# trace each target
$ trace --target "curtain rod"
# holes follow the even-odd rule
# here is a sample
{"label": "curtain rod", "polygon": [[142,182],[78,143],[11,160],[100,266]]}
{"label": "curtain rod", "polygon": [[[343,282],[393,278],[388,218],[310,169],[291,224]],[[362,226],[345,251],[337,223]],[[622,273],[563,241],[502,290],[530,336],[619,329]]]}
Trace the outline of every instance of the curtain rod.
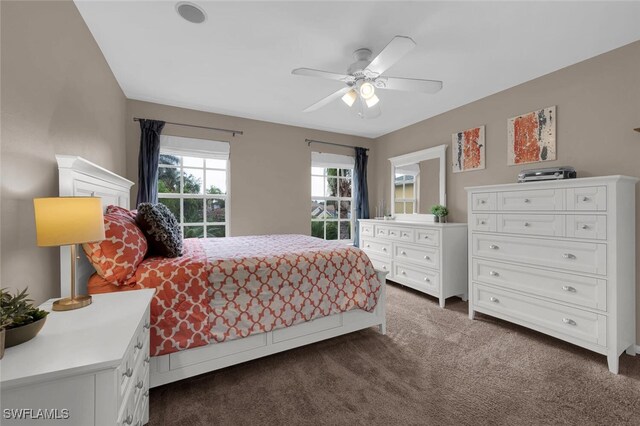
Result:
{"label": "curtain rod", "polygon": [[[205,129],[223,132],[230,133],[234,136],[239,135],[243,135],[243,131],[238,130],[228,129],[217,128],[205,126],[196,125],[180,123],[165,121],[166,124],[181,126],[188,127]],[[135,117],[134,116],[133,121],[137,121],[136,122],[141,120],[141,118]]]}
{"label": "curtain rod", "polygon": [[[330,145],[342,147],[351,148],[356,148],[356,147],[348,145],[334,143],[310,139],[305,139],[305,143],[306,141],[309,147],[310,146],[312,142],[313,143],[325,144]],[[367,151],[369,151],[369,149],[367,148],[363,148]]]}

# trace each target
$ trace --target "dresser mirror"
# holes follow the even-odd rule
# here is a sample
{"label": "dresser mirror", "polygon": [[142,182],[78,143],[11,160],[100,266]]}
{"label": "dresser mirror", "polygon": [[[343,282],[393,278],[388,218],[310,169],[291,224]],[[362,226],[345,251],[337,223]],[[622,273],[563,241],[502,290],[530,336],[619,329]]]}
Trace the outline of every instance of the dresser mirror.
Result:
{"label": "dresser mirror", "polygon": [[446,170],[445,166],[447,145],[440,145],[435,147],[395,157],[388,159],[391,163],[391,213],[397,220],[434,221],[430,211],[431,206],[435,204],[446,205]]}

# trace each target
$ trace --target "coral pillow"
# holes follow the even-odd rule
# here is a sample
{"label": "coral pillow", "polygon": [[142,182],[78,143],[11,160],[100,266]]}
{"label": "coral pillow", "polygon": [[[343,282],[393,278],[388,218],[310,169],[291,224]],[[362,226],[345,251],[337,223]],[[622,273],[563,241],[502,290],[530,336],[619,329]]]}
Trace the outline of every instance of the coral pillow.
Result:
{"label": "coral pillow", "polygon": [[[148,248],[146,238],[129,214],[123,214],[120,210],[108,209],[104,217],[106,239],[100,242],[83,244],[83,250],[99,275],[106,280],[117,285],[121,285],[134,275],[137,267],[144,258]],[[127,209],[117,208],[127,213]]]}
{"label": "coral pillow", "polygon": [[138,212],[136,218],[136,222],[146,237],[149,247],[149,254],[158,255],[171,258],[178,257],[182,255],[183,244],[181,230],[178,222],[173,214],[164,204],[160,204],[141,203],[138,207]]}
{"label": "coral pillow", "polygon": [[131,219],[135,222],[135,219],[137,214],[137,210],[129,210],[125,208],[115,205],[109,205],[106,210],[106,213],[109,214],[113,213],[114,214],[118,214],[122,215]]}

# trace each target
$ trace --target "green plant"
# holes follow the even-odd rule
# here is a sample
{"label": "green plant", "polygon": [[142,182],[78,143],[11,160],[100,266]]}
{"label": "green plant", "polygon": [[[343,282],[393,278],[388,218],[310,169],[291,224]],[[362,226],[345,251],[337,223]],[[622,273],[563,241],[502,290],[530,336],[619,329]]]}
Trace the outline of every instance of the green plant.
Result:
{"label": "green plant", "polygon": [[442,217],[447,216],[449,212],[447,208],[447,207],[444,206],[439,204],[437,204],[431,207],[431,213],[435,216]]}
{"label": "green plant", "polygon": [[27,287],[24,290],[13,295],[7,289],[0,289],[0,299],[1,327],[7,329],[19,327],[32,323],[41,319],[48,315],[48,312],[37,308],[32,304],[33,300],[28,298]]}

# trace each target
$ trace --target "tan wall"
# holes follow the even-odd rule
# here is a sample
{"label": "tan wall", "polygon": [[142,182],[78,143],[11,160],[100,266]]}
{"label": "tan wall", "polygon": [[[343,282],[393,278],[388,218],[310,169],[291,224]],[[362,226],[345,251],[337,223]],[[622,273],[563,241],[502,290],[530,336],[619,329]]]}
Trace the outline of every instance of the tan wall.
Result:
{"label": "tan wall", "polygon": [[125,140],[124,125],[126,100],[92,36],[73,3],[69,1],[60,2],[2,1],[0,6],[1,20],[1,101],[1,287],[28,288],[36,303],[59,295],[59,249],[36,247],[32,198],[58,195],[57,167],[54,154],[77,154],[118,173],[125,173]]}
{"label": "tan wall", "polygon": [[[579,177],[620,174],[640,177],[640,133],[632,131],[640,125],[640,41],[523,84],[389,134],[376,140],[375,191],[371,205],[384,196],[388,204],[390,166],[387,158],[442,144],[448,144],[447,157],[447,191],[450,220],[466,222],[466,186],[515,182],[518,172],[524,168],[569,165],[576,167]],[[551,105],[557,105],[557,161],[518,166],[507,166],[507,118]],[[451,169],[451,134],[464,129],[486,124],[486,170],[452,174]],[[636,254],[640,255],[640,209],[636,226],[637,243]],[[638,311],[640,314],[640,289],[638,295]],[[638,321],[638,340],[640,343],[640,321]],[[640,260],[636,276],[640,279]],[[640,185],[636,197],[640,199]]]}
{"label": "tan wall", "polygon": [[[353,149],[313,144],[310,149],[305,142],[305,138],[321,140],[354,146],[370,147],[374,141],[370,139],[307,129],[162,105],[139,101],[129,100],[127,104],[127,177],[137,183],[137,164],[140,132],[138,123],[133,121],[133,117],[146,118],[221,128],[242,130],[245,135],[235,137],[221,132],[170,125],[165,126],[162,134],[226,141],[230,141],[230,236],[288,233],[310,234],[311,151],[329,152],[339,154],[353,155]],[[131,194],[135,203],[137,184]],[[375,158],[370,154],[370,163],[375,163]]]}

